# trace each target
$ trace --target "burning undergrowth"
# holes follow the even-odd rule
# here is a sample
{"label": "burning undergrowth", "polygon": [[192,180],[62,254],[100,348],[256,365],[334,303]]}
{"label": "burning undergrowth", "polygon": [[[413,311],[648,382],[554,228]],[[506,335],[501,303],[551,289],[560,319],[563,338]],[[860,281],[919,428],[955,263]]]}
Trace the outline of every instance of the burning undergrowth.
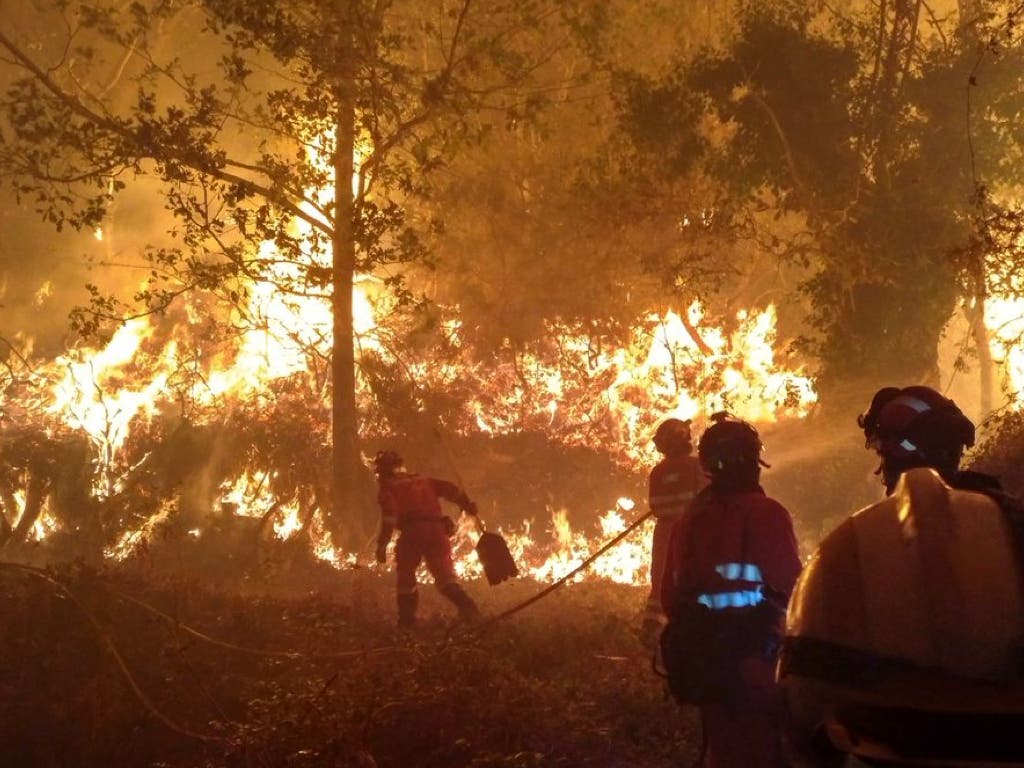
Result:
{"label": "burning undergrowth", "polygon": [[[376,517],[375,488],[368,468],[355,495],[359,508],[331,517],[329,339],[303,303],[276,305],[273,293],[259,291],[243,314],[214,320],[214,310],[195,301],[160,317],[139,318],[118,326],[102,344],[78,347],[53,361],[11,356],[2,385],[0,500],[3,504],[2,537],[9,552],[33,543],[49,555],[121,560],[149,556],[163,541],[218,548],[240,537],[267,549],[282,541],[338,568],[360,564]],[[649,437],[664,416],[700,419],[724,407],[759,423],[803,416],[816,399],[807,377],[775,360],[775,313],[772,307],[713,321],[698,303],[679,313],[651,314],[614,336],[553,319],[546,337],[530,345],[481,352],[463,342],[457,308],[433,310],[433,322],[425,332],[421,316],[396,303],[383,288],[360,286],[355,293],[360,431],[367,456],[379,445],[399,446],[414,469],[442,476],[460,475],[491,524],[501,526],[534,577],[556,579],[596,540],[621,530],[644,494],[644,476],[655,459]],[[642,529],[617,555],[608,577],[627,582],[644,581],[646,564]],[[460,542],[462,570],[473,574],[472,536],[467,530]]]}

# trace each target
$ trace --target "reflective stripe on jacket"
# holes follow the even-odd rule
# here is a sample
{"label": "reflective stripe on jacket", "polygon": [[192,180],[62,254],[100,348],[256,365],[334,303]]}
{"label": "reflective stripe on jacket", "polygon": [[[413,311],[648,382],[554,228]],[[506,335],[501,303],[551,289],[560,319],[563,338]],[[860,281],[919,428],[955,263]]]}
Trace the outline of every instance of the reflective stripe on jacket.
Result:
{"label": "reflective stripe on jacket", "polygon": [[715,610],[756,605],[764,599],[767,591],[784,600],[788,599],[801,568],[797,544],[790,515],[784,507],[760,490],[743,493],[720,495],[708,488],[700,493],[689,514],[680,519],[673,529],[662,592],[662,603],[670,611],[676,600],[692,600]]}

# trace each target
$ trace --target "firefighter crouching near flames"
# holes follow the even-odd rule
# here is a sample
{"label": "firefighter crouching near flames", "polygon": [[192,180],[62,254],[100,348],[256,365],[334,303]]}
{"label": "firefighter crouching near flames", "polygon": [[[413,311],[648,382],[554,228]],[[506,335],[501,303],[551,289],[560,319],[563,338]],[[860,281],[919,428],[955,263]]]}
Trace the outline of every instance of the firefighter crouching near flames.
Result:
{"label": "firefighter crouching near flames", "polygon": [[[662,600],[669,612],[669,629],[680,623],[685,630],[692,625],[683,618],[687,613],[696,616],[706,631],[695,633],[711,639],[695,646],[703,651],[682,653],[682,663],[696,676],[714,674],[703,693],[693,699],[675,698],[699,704],[703,721],[707,768],[781,768],[787,765],[783,749],[783,707],[774,672],[786,603],[802,566],[790,514],[781,504],[765,495],[759,483],[762,443],[754,427],[725,413],[717,413],[699,441],[699,460],[710,480],[672,530]],[[662,655],[668,654],[662,637]]]}
{"label": "firefighter crouching near flames", "polygon": [[670,418],[658,425],[653,437],[653,443],[663,458],[652,470],[649,477],[649,506],[655,518],[650,571],[651,589],[645,606],[640,636],[646,645],[654,645],[665,620],[665,610],[662,604],[662,585],[671,531],[673,526],[707,482],[699,461],[693,452],[690,421]]}
{"label": "firefighter crouching near flames", "polygon": [[1024,513],[1019,502],[1000,492],[997,478],[958,468],[964,451],[975,442],[975,426],[953,402],[927,386],[880,389],[858,421],[869,447],[877,452],[887,498],[852,515],[823,540],[794,590],[778,672],[793,725],[791,740],[799,766],[844,766],[850,754],[862,765],[1024,766]]}
{"label": "firefighter crouching near flames", "polygon": [[377,452],[374,463],[379,485],[378,498],[382,514],[375,559],[382,564],[386,562],[386,549],[396,528],[400,531],[395,550],[397,581],[398,626],[409,628],[415,625],[418,600],[417,569],[424,560],[441,594],[456,606],[463,620],[475,620],[480,615],[477,606],[458,583],[451,554],[450,536],[454,534],[454,522],[441,512],[440,498],[456,503],[462,511],[471,515],[477,515],[477,507],[460,488],[450,482],[407,472],[401,457],[393,450]]}

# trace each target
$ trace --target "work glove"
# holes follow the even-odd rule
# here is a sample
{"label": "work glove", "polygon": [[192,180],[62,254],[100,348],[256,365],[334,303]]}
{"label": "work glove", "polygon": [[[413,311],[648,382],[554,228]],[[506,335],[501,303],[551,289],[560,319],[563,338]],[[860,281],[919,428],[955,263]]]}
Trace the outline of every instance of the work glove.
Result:
{"label": "work glove", "polygon": [[382,565],[386,563],[386,544],[378,544],[376,551],[376,562]]}

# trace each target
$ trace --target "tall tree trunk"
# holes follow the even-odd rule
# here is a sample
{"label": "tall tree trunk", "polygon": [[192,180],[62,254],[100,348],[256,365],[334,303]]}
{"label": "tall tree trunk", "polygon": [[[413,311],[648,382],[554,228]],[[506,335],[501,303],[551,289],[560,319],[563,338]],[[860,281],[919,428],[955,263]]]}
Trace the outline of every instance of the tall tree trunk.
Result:
{"label": "tall tree trunk", "polygon": [[10,538],[13,533],[13,526],[12,522],[17,520],[17,505],[13,494],[5,487],[0,490],[0,549],[4,546]]}
{"label": "tall tree trunk", "polygon": [[3,531],[0,535],[0,548],[11,540],[14,530],[13,526],[17,523],[22,511],[15,495],[14,489],[7,478],[1,478],[0,483],[0,502],[4,509]]}
{"label": "tall tree trunk", "polygon": [[980,11],[980,5],[979,0],[958,0],[957,4],[959,17],[958,22],[958,26],[961,32],[966,32],[973,34],[971,27],[978,19]]}
{"label": "tall tree trunk", "polygon": [[971,330],[978,358],[980,394],[980,414],[982,419],[986,418],[992,413],[994,405],[995,381],[995,366],[989,342],[989,336],[985,319],[985,297],[983,293],[975,297],[975,304],[970,313]]}
{"label": "tall tree trunk", "polygon": [[344,526],[346,536],[352,537],[352,523],[358,521],[357,490],[359,461],[355,385],[354,339],[352,298],[356,257],[354,221],[355,203],[352,187],[355,144],[355,100],[353,34],[349,0],[335,0],[339,33],[339,67],[335,96],[337,106],[335,154],[333,159],[335,183],[332,277],[333,347],[332,354],[332,451],[333,507],[330,526],[336,541]]}

